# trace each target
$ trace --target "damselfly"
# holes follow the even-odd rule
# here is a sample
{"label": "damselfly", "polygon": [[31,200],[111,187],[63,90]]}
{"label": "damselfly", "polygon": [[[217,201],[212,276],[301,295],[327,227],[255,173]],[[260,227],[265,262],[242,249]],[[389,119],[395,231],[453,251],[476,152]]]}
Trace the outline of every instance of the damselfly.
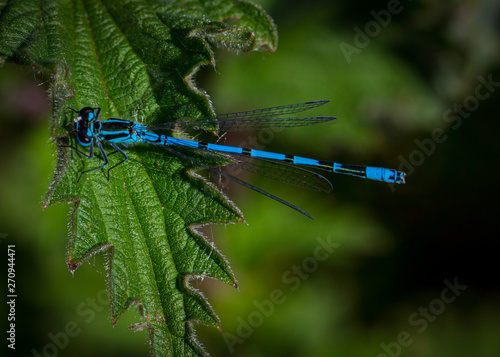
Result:
{"label": "damselfly", "polygon": [[303,126],[331,121],[337,118],[332,116],[291,117],[283,118],[283,116],[305,111],[325,104],[329,100],[320,100],[250,111],[219,115],[209,118],[193,120],[188,118],[156,125],[144,125],[134,121],[112,118],[102,121],[98,120],[102,108],[85,107],[78,111],[71,109],[79,115],[75,120],[76,139],[79,145],[89,148],[89,155],[74,147],[70,147],[90,159],[94,157],[94,144],[96,144],[103,158],[103,165],[81,172],[78,182],[84,174],[107,167],[110,161],[101,143],[106,142],[118,152],[124,159],[107,170],[108,181],[110,170],[127,161],[128,156],[118,144],[145,143],[160,146],[175,156],[185,159],[278,201],[311,218],[308,214],[299,208],[279,198],[227,173],[200,162],[189,155],[176,151],[172,147],[179,147],[220,157],[237,164],[243,168],[290,184],[318,191],[329,192],[332,188],[331,183],[324,177],[302,167],[310,167],[330,172],[355,176],[384,182],[401,184],[405,182],[405,173],[391,169],[367,166],[349,165],[253,149],[216,144],[177,138],[155,133],[154,131],[181,129],[212,130],[216,128],[220,131],[240,131]]}

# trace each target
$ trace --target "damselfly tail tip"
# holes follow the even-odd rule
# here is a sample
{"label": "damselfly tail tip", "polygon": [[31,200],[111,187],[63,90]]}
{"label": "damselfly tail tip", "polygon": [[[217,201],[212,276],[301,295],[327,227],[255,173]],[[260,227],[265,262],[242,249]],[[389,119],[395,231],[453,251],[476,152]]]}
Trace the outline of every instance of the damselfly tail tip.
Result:
{"label": "damselfly tail tip", "polygon": [[396,177],[395,182],[401,184],[405,184],[406,172],[396,171]]}

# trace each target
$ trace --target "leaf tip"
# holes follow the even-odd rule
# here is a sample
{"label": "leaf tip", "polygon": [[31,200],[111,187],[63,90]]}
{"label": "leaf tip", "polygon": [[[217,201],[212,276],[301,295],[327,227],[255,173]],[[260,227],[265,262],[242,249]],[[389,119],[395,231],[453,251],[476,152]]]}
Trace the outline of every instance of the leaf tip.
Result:
{"label": "leaf tip", "polygon": [[75,272],[79,265],[79,263],[76,263],[74,262],[70,259],[67,260],[68,269],[69,269],[71,274],[74,276],[74,272]]}

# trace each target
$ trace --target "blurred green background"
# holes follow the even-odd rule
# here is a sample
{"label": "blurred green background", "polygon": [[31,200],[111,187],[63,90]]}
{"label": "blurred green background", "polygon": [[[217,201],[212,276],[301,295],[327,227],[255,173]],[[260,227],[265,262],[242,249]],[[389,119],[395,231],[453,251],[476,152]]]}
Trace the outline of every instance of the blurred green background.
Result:
{"label": "blurred green background", "polygon": [[[197,327],[199,339],[213,356],[498,356],[500,352],[500,290],[496,271],[498,251],[499,154],[500,44],[500,3],[493,1],[396,2],[378,1],[348,3],[273,0],[257,2],[275,19],[281,41],[275,54],[251,53],[236,54],[217,49],[217,73],[208,67],[197,76],[197,83],[210,94],[218,114],[318,99],[328,99],[332,102],[311,114],[339,116],[336,125],[325,124],[264,135],[249,133],[224,138],[223,143],[249,146],[252,142],[267,150],[356,164],[368,164],[407,170],[407,184],[397,187],[350,177],[330,176],[335,190],[329,195],[284,186],[260,177],[242,175],[254,184],[298,205],[314,217],[313,221],[269,199],[233,184],[224,188],[243,211],[248,224],[208,227],[204,231],[229,260],[239,283],[239,291],[209,278],[197,283],[222,320],[222,333],[213,328]],[[54,149],[49,139],[47,89],[29,69],[8,65],[0,69],[0,141],[2,156],[0,179],[0,238],[4,253],[8,244],[16,244],[17,318],[17,354],[34,356],[134,356],[148,353],[145,334],[129,332],[126,327],[138,319],[135,307],[113,327],[109,317],[103,256],[94,257],[71,275],[65,265],[69,204],[59,204],[42,211],[40,204],[55,165]],[[55,339],[63,349],[45,349]],[[66,329],[77,332],[66,339],[61,336]]]}

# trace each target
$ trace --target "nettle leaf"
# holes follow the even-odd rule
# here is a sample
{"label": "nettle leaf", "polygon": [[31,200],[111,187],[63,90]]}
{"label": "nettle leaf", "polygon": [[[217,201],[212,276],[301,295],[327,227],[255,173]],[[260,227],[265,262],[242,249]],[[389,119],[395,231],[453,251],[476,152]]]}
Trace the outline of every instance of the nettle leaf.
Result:
{"label": "nettle leaf", "polygon": [[[214,115],[208,97],[193,84],[193,75],[201,65],[214,65],[212,46],[222,46],[241,51],[258,50],[275,51],[277,38],[276,29],[272,21],[260,8],[246,1],[224,0],[212,1],[93,0],[25,1],[19,0],[0,5],[0,64],[9,61],[27,65],[50,81],[53,112],[51,123],[52,136],[57,146],[57,166],[43,206],[67,201],[73,204],[67,262],[72,272],[93,254],[105,251],[109,257],[109,283],[112,319],[114,324],[131,305],[137,305],[143,318],[130,329],[148,329],[152,355],[201,355],[205,353],[194,337],[193,321],[220,328],[219,319],[204,297],[189,284],[196,277],[211,277],[236,286],[235,279],[225,258],[196,231],[196,226],[215,222],[226,223],[242,220],[241,212],[220,192],[195,174],[193,162],[179,160],[160,148],[143,145],[130,146],[127,150],[130,160],[113,170],[107,182],[107,170],[98,170],[84,175],[80,183],[75,183],[82,170],[102,165],[102,158],[99,154],[90,161],[65,145],[76,145],[73,128],[74,113],[66,109],[88,106],[102,108],[101,120],[113,116],[149,124],[186,117],[203,117]],[[110,166],[119,162],[121,155],[110,155]],[[208,164],[207,158],[196,158]]]}

